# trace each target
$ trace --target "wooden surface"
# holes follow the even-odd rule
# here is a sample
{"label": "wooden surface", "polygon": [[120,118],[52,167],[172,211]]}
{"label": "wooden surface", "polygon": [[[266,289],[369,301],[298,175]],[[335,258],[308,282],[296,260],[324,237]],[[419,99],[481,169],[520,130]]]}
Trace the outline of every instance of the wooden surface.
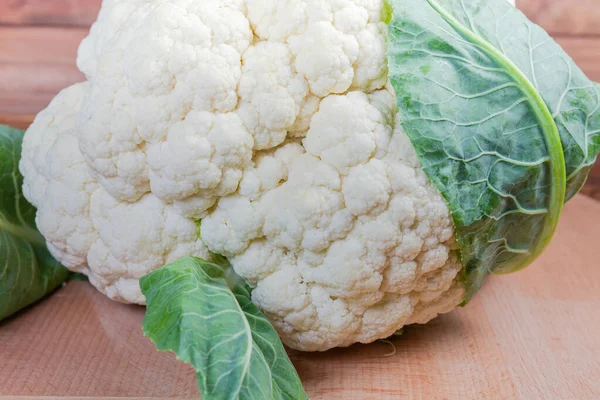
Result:
{"label": "wooden surface", "polygon": [[[427,325],[406,328],[404,335],[393,339],[390,343],[380,342],[313,354],[289,352],[311,399],[336,400],[440,399],[473,400],[592,400],[600,398],[600,265],[597,241],[600,236],[600,203],[579,195],[567,206],[556,237],[545,254],[531,267],[517,274],[493,277],[469,305],[437,319]],[[142,307],[124,305],[108,300],[85,282],[71,282],[44,301],[0,325],[0,399],[39,398],[50,399],[51,396],[116,398],[195,398],[197,391],[193,371],[168,353],[159,353],[141,333]]]}
{"label": "wooden surface", "polygon": [[[100,7],[101,0],[0,0],[0,122],[26,129],[37,112],[41,110],[59,90],[84,78],[75,65],[77,45],[86,34]],[[534,21],[548,30],[591,78],[600,82],[600,0],[517,0],[518,6]],[[596,165],[584,192],[600,200],[600,165]]]}

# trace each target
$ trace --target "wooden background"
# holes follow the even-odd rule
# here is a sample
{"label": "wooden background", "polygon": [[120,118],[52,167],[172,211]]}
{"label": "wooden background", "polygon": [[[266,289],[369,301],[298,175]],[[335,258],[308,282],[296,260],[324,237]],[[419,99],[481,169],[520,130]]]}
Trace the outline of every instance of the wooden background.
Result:
{"label": "wooden background", "polygon": [[[76,49],[97,14],[101,0],[0,0],[0,123],[26,128],[37,112],[43,108],[58,91],[72,83],[84,79],[75,66]],[[534,21],[548,30],[591,78],[600,82],[600,0],[517,0],[518,6]],[[597,163],[584,192],[600,200],[600,163]]]}

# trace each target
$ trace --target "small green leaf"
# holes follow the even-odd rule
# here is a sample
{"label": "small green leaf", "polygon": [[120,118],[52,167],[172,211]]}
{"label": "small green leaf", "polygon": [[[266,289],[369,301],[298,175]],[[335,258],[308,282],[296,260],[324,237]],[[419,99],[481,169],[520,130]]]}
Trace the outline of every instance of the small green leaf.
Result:
{"label": "small green leaf", "polygon": [[37,230],[35,224],[35,208],[24,199],[21,188],[23,180],[18,168],[20,158],[23,135],[22,131],[4,126],[0,126],[0,287],[0,320],[5,318],[40,299],[53,290],[69,277],[69,271],[63,267],[50,255],[45,246],[45,240]]}
{"label": "small green leaf", "polygon": [[179,359],[192,365],[196,372],[202,399],[207,400],[228,399],[255,400],[288,399],[299,400],[307,398],[299,378],[275,330],[266,318],[251,301],[249,288],[239,279],[231,279],[231,268],[191,257],[186,257],[169,264],[142,278],[139,283],[147,302],[147,309],[143,324],[144,334],[155,343],[158,349],[174,351]]}
{"label": "small green leaf", "polygon": [[556,228],[564,202],[581,188],[600,149],[600,91],[549,36],[505,0],[389,0],[393,10],[388,37],[388,63],[390,80],[395,90],[403,127],[413,143],[425,172],[447,201],[455,223],[457,239],[465,271],[468,299],[477,291],[488,274],[513,272],[529,265],[547,246]]}

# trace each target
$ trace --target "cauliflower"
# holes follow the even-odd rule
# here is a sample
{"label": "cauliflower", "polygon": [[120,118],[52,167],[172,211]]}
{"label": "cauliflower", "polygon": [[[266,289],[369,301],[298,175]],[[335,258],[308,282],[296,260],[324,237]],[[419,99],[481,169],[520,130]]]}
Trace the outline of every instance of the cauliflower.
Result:
{"label": "cauliflower", "polygon": [[213,252],[227,257],[237,274],[253,286],[252,300],[268,317],[288,346],[310,352],[385,338],[409,323],[424,323],[460,304],[465,294],[452,219],[444,199],[423,172],[413,146],[399,123],[395,97],[387,76],[386,45],[387,25],[382,20],[383,0],[104,0],[97,22],[79,48],[77,64],[88,80],[63,90],[36,119],[25,135],[21,164],[26,198],[38,208],[37,224],[52,254],[69,269],[86,274],[94,286],[116,301],[145,304],[137,280],[172,260],[189,255],[209,259]]}

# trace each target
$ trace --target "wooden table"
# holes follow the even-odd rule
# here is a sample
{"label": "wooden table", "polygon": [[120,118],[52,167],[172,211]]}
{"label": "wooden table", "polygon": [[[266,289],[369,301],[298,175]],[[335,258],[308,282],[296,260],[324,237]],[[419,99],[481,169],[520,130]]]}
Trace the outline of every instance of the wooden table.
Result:
{"label": "wooden table", "polygon": [[[457,399],[589,400],[600,399],[600,237],[600,203],[579,195],[567,206],[557,234],[547,252],[531,267],[517,274],[493,277],[469,305],[437,319],[427,325],[407,328],[403,336],[391,340],[315,354],[290,353],[311,399],[341,400],[434,399]],[[142,334],[140,326],[144,311],[142,307],[124,305],[110,301],[85,282],[71,282],[44,301],[0,325],[0,399],[49,399],[53,396],[107,398],[198,398],[193,370],[169,353],[159,353]]]}

